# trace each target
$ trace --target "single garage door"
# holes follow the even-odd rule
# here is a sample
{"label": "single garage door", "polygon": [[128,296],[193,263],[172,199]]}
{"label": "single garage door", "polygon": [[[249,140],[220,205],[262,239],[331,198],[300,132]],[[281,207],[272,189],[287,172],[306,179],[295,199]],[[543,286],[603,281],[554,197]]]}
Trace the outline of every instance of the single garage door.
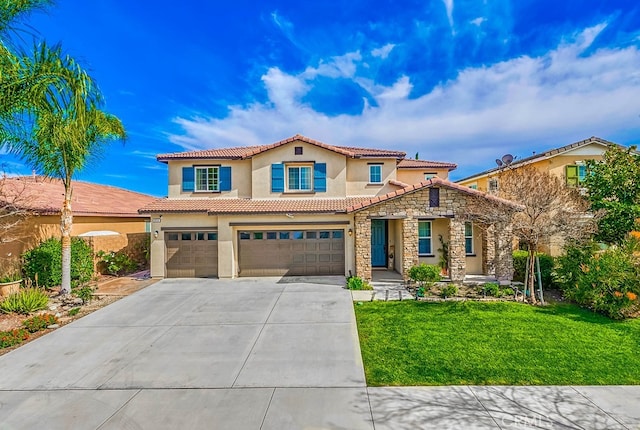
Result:
{"label": "single garage door", "polygon": [[326,275],[345,275],[344,230],[305,230],[271,231],[262,230],[260,231],[241,231],[238,238],[239,248],[239,276]]}
{"label": "single garage door", "polygon": [[166,256],[166,277],[170,278],[183,277],[216,277],[218,274],[218,249],[217,232],[205,231],[199,232],[165,232]]}

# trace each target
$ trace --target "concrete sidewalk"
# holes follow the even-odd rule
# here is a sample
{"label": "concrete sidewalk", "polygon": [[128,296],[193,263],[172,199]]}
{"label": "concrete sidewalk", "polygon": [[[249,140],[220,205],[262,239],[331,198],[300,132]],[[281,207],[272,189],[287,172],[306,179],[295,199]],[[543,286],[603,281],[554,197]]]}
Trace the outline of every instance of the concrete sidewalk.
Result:
{"label": "concrete sidewalk", "polygon": [[50,429],[200,429],[379,429],[537,428],[640,429],[640,387],[428,387],[366,388],[351,298],[342,278],[289,279],[257,278],[235,280],[163,280],[0,357],[0,429],[27,429],[39,427]]}

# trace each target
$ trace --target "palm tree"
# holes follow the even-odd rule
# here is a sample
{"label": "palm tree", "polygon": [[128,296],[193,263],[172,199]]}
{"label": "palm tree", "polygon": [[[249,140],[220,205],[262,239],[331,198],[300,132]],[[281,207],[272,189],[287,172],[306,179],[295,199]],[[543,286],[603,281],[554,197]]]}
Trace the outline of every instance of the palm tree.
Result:
{"label": "palm tree", "polygon": [[62,257],[62,279],[61,294],[69,293],[71,289],[70,275],[72,212],[71,206],[72,188],[72,179],[76,173],[84,168],[93,155],[111,139],[125,139],[125,132],[122,124],[118,118],[100,110],[103,100],[100,92],[90,76],[69,56],[63,54],[60,46],[49,47],[45,42],[37,44],[32,54],[27,54],[6,36],[14,30],[13,24],[20,18],[34,9],[50,4],[52,0],[0,0],[0,148],[5,147],[35,169],[46,176],[62,179],[65,190],[64,201],[61,213]]}

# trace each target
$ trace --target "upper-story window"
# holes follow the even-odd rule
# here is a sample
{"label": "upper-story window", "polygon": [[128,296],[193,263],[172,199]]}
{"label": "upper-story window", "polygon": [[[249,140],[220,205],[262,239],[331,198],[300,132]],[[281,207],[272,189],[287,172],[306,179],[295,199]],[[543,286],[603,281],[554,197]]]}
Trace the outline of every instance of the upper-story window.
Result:
{"label": "upper-story window", "polygon": [[369,165],[369,183],[375,184],[379,184],[382,183],[382,165],[380,164],[371,164],[373,165]]}
{"label": "upper-story window", "polygon": [[219,167],[215,166],[209,167],[201,167],[195,166],[195,192],[212,192],[219,191],[220,187],[220,182]]}
{"label": "upper-story window", "polygon": [[425,180],[429,180],[437,176],[437,173],[432,173],[426,172],[428,173],[424,173],[424,178]]}
{"label": "upper-story window", "polygon": [[287,191],[312,191],[312,165],[287,165],[286,171],[287,173]]}
{"label": "upper-story window", "polygon": [[474,248],[473,243],[474,239],[473,234],[473,224],[470,222],[465,222],[464,229],[465,227],[465,251],[466,255],[473,255],[474,253]]}
{"label": "upper-story window", "polygon": [[569,186],[579,186],[583,182],[586,177],[586,165],[582,164],[577,164],[573,165],[567,165],[565,168],[566,184]]}
{"label": "upper-story window", "polygon": [[499,190],[499,183],[497,178],[492,178],[488,180],[488,192],[491,193],[497,193]]}

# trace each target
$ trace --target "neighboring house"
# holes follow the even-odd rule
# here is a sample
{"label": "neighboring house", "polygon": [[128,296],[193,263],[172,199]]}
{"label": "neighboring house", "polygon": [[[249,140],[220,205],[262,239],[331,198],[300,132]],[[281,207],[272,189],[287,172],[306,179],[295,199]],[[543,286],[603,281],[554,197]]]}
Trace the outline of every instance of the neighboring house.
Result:
{"label": "neighboring house", "polygon": [[[568,186],[579,186],[586,176],[586,160],[601,160],[608,147],[616,144],[597,137],[590,138],[564,146],[522,158],[517,158],[508,165],[508,169],[515,169],[522,166],[531,165],[541,170],[549,172],[562,178]],[[507,166],[495,167],[456,181],[459,184],[490,193],[497,193],[499,188],[499,175]]]}
{"label": "neighboring house", "polygon": [[[138,209],[154,201],[155,197],[110,186],[78,181],[73,181],[72,207],[73,213],[73,221],[72,236],[92,237],[99,250],[118,250],[128,245],[132,239],[139,240],[147,236],[150,229],[150,221],[148,216],[139,214]],[[61,181],[37,176],[0,178],[2,191],[0,198],[4,201],[15,201],[15,205],[29,211],[32,215],[10,231],[3,244],[0,239],[0,265],[18,259],[23,252],[34,247],[43,240],[52,237],[60,237],[60,214],[64,196],[64,188]]]}
{"label": "neighboring house", "polygon": [[[604,154],[609,146],[618,144],[596,137],[590,138],[564,146],[546,151],[523,158],[517,158],[507,166],[496,167],[459,180],[458,184],[493,194],[498,194],[500,185],[499,175],[507,169],[511,170],[526,166],[533,166],[538,169],[561,177],[567,186],[579,187],[586,175],[586,160],[602,160]],[[541,250],[555,256],[562,254],[563,241],[558,238],[553,238],[549,241],[541,244]]]}
{"label": "neighboring house", "polygon": [[504,280],[512,279],[511,247],[499,249],[494,243],[508,243],[509,226],[505,225],[496,241],[464,217],[464,208],[469,197],[487,199],[510,210],[519,209],[512,203],[450,182],[445,178],[457,165],[450,163],[407,159],[402,151],[338,146],[330,145],[298,135],[269,145],[216,149],[158,155],[158,161],[168,164],[169,176],[168,198],[158,200],[139,211],[152,218],[151,274],[155,277],[216,277],[302,275],[357,275],[371,280],[371,269],[392,269],[406,276],[409,268],[420,262],[438,264],[439,234],[450,243],[450,277],[461,281],[467,273],[491,273]]}

